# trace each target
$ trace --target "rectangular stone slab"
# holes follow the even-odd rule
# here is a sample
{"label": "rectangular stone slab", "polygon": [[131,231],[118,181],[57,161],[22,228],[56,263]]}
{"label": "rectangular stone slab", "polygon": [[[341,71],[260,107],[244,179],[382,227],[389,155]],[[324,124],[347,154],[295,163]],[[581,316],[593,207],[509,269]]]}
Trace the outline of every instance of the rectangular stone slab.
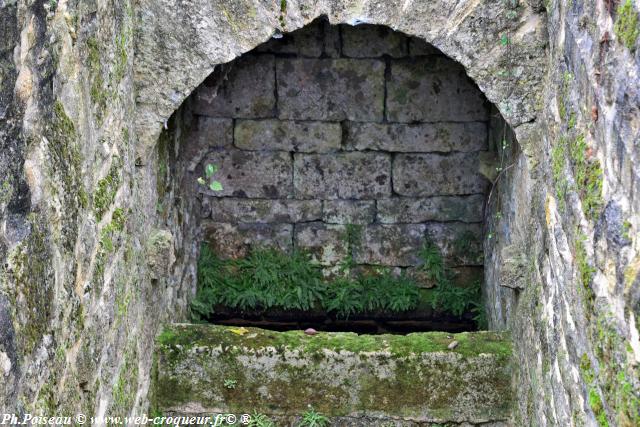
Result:
{"label": "rectangular stone slab", "polygon": [[[350,416],[403,419],[420,422],[481,423],[507,420],[512,403],[511,378],[511,345],[507,335],[494,332],[482,332],[454,334],[435,332],[400,335],[359,335],[352,333],[320,333],[311,337],[300,331],[277,332],[253,328],[238,328],[209,325],[178,324],[169,326],[158,336],[155,352],[154,374],[151,386],[152,409],[164,413],[186,414],[203,413],[249,413],[256,412],[278,417],[290,417],[302,414],[311,405],[319,412],[331,418]],[[224,380],[236,381],[233,389],[224,386]],[[458,346],[448,348],[455,340]]]}

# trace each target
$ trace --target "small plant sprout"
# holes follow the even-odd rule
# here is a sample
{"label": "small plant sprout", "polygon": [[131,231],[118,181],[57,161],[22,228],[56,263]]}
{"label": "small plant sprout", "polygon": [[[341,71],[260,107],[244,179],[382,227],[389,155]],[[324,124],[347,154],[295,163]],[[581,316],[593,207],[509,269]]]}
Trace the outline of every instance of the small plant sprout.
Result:
{"label": "small plant sprout", "polygon": [[329,419],[325,416],[317,412],[310,406],[308,411],[303,414],[300,422],[298,427],[325,427],[329,425]]}
{"label": "small plant sprout", "polygon": [[223,189],[222,184],[218,181],[213,179],[213,175],[218,171],[218,167],[215,165],[210,163],[205,166],[205,177],[199,177],[197,181],[201,186],[207,186],[210,190],[215,191],[222,191]]}
{"label": "small plant sprout", "polygon": [[254,411],[254,412],[248,424],[247,423],[248,427],[275,427],[275,425],[273,421],[265,415],[263,414],[258,413]]}
{"label": "small plant sprout", "polygon": [[231,379],[225,379],[223,383],[224,387],[228,389],[235,389],[237,385],[237,380]]}

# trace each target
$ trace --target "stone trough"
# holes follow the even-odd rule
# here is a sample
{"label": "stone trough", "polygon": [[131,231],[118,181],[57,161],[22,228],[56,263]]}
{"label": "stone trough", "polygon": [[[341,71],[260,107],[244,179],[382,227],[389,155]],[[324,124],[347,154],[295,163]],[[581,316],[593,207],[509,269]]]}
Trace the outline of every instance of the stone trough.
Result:
{"label": "stone trough", "polygon": [[511,377],[511,344],[507,334],[492,332],[450,334],[442,332],[417,333],[405,335],[358,335],[354,333],[322,333],[307,335],[301,331],[277,332],[255,328],[245,328],[210,325],[175,324],[167,327],[157,338],[152,386],[152,409],[164,415],[207,415],[221,413],[248,414],[264,414],[277,421],[277,425],[296,425],[299,416],[311,408],[329,417],[334,425],[427,425],[431,423],[501,425],[509,418],[512,404]]}

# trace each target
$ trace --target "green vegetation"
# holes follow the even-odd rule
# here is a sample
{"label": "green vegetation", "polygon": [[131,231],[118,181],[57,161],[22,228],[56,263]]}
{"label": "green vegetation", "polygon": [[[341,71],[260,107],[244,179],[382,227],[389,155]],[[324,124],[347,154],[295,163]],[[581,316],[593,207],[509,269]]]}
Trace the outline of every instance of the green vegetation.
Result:
{"label": "green vegetation", "polygon": [[274,422],[265,415],[260,413],[254,412],[251,417],[251,419],[248,425],[248,427],[275,427],[275,426]]}
{"label": "green vegetation", "polygon": [[303,414],[300,421],[298,425],[300,427],[325,427],[329,425],[329,419],[325,416],[316,411],[312,408],[311,408]]}
{"label": "green vegetation", "polygon": [[120,178],[119,171],[121,164],[118,159],[114,159],[107,176],[99,181],[97,185],[97,188],[93,196],[94,210],[98,221],[102,219],[103,215],[107,212],[114,201],[117,190],[120,184]]}
{"label": "green vegetation", "polygon": [[233,379],[224,379],[223,384],[224,387],[228,389],[235,389],[237,385],[238,381]]}
{"label": "green vegetation", "polygon": [[203,245],[198,265],[198,293],[191,306],[193,315],[196,320],[204,319],[213,312],[216,304],[244,310],[278,308],[289,310],[294,309],[307,311],[320,308],[343,317],[366,311],[406,311],[416,307],[419,295],[417,286],[408,278],[403,275],[396,277],[386,270],[353,278],[343,277],[329,281],[323,277],[321,267],[313,263],[308,253],[296,252],[290,255],[274,249],[253,249],[246,258],[234,260],[222,260],[215,255],[207,245]]}
{"label": "green vegetation", "polygon": [[638,20],[638,14],[634,9],[632,0],[626,0],[618,6],[617,13],[617,17],[614,28],[615,33],[618,38],[629,50],[633,51],[636,49],[638,36],[640,35],[640,26]]}
{"label": "green vegetation", "polygon": [[213,164],[207,164],[205,167],[205,176],[197,178],[198,183],[203,186],[207,186],[210,190],[215,191],[222,191],[223,189],[222,184],[218,181],[213,179],[213,175],[218,171],[218,167]]}
{"label": "green vegetation", "polygon": [[566,138],[562,138],[552,147],[551,154],[551,166],[554,185],[557,199],[558,199],[558,205],[561,211],[564,211],[566,205],[565,199],[568,188],[568,183],[565,170],[565,160],[567,149]]}
{"label": "green vegetation", "polygon": [[580,287],[586,310],[585,311],[586,315],[589,316],[593,306],[595,295],[592,289],[592,284],[593,276],[595,272],[595,268],[590,265],[588,261],[588,258],[584,244],[587,237],[579,233],[576,239],[575,246],[575,260],[578,270]]}
{"label": "green vegetation", "polygon": [[600,164],[598,160],[589,156],[590,151],[583,135],[579,135],[569,143],[569,153],[571,161],[578,193],[582,202],[583,212],[588,219],[594,220],[597,218],[604,203],[602,196],[602,180],[603,172]]}

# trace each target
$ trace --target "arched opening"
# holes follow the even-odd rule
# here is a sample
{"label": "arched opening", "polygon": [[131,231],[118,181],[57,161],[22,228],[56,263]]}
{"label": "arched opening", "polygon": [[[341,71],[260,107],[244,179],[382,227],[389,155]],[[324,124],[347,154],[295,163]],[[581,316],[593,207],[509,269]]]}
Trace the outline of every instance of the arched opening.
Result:
{"label": "arched opening", "polygon": [[304,28],[272,40],[216,70],[193,92],[170,123],[174,146],[160,145],[160,155],[184,173],[180,187],[165,197],[180,197],[193,220],[186,222],[185,240],[193,239],[194,247],[202,247],[198,263],[198,291],[191,310],[197,319],[216,323],[255,326],[279,330],[311,328],[330,331],[348,330],[369,333],[441,330],[455,332],[485,328],[482,294],[486,204],[492,182],[504,165],[503,140],[512,139],[504,121],[466,74],[464,68],[425,42],[378,25],[334,26],[320,18]]}

